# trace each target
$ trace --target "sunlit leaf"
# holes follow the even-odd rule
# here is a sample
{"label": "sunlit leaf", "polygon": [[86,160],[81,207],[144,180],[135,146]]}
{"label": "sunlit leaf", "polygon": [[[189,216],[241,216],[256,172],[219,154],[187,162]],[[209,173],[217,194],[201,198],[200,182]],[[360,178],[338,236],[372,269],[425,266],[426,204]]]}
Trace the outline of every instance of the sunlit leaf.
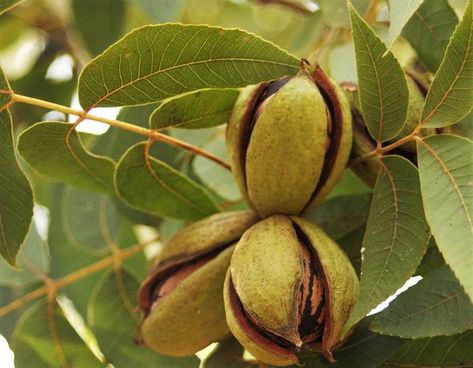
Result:
{"label": "sunlit leaf", "polygon": [[403,31],[403,35],[410,43],[416,51],[420,60],[430,71],[435,72],[438,68],[443,59],[450,38],[458,22],[458,18],[453,10],[450,6],[447,0],[426,0],[417,10],[406,25]]}
{"label": "sunlit leaf", "polygon": [[381,170],[377,178],[370,210],[365,237],[363,243],[364,248],[360,284],[360,296],[345,327],[347,329],[358,321],[365,317],[367,313],[392,294],[404,284],[415,271],[425,253],[430,235],[423,211],[418,172],[414,165],[407,160],[399,156],[387,156],[381,162]]}
{"label": "sunlit leaf", "polygon": [[183,95],[167,100],[154,111],[150,118],[150,129],[162,129],[170,127],[178,128],[193,129],[206,128],[224,124],[228,121],[240,91],[233,89],[205,89]]}
{"label": "sunlit leaf", "polygon": [[380,333],[408,338],[418,338],[456,334],[473,328],[473,305],[448,266],[442,266],[426,275],[419,283],[396,298],[387,309],[378,315],[371,326],[372,330]]}
{"label": "sunlit leaf", "polygon": [[389,33],[388,38],[386,42],[389,49],[400,35],[402,31],[406,24],[416,11],[423,2],[425,0],[406,0],[402,1],[398,0],[389,0],[389,6],[390,20]]}
{"label": "sunlit leaf", "polygon": [[137,338],[137,327],[140,320],[140,315],[136,307],[136,297],[139,283],[131,276],[123,271],[113,273],[107,273],[96,286],[93,291],[89,304],[89,310],[88,319],[101,349],[107,360],[116,368],[140,367],[145,368],[163,367],[182,368],[196,368],[200,365],[197,357],[190,357],[176,358],[162,356],[145,347],[134,344],[133,340]]}
{"label": "sunlit leaf", "polygon": [[79,99],[84,110],[97,106],[111,106],[134,105],[158,101],[169,97],[203,88],[234,88],[297,73],[299,69],[299,60],[276,46],[258,37],[239,30],[205,26],[170,24],[145,26],[130,33],[85,67],[79,79]]}
{"label": "sunlit leaf", "polygon": [[23,131],[19,138],[19,143],[18,147],[21,154],[30,165],[40,173],[62,182],[73,185],[83,190],[107,193],[113,192],[113,182],[114,162],[107,158],[94,155],[88,152],[84,147],[77,132],[71,129],[72,124],[57,122],[41,122]]}
{"label": "sunlit leaf", "polygon": [[195,219],[207,216],[218,211],[216,206],[204,188],[163,162],[151,157],[147,159],[145,153],[145,144],[137,144],[128,150],[118,164],[115,179],[117,191],[122,199],[132,207],[160,216],[166,216],[185,219]]}
{"label": "sunlit leaf", "polygon": [[65,367],[86,368],[105,367],[91,351],[67,321],[61,309],[55,304],[51,305],[45,300],[41,300],[23,314],[14,331],[13,349],[15,353],[15,367],[20,368],[38,367],[39,368],[61,368]]}
{"label": "sunlit leaf", "polygon": [[73,17],[78,27],[78,30],[86,45],[93,55],[97,55],[118,39],[121,35],[125,19],[126,11],[126,5],[124,0],[72,0]]}
{"label": "sunlit leaf", "polygon": [[403,71],[391,52],[388,52],[384,44],[369,26],[351,6],[350,10],[353,38],[355,46],[360,105],[367,127],[372,137],[378,141],[384,142],[395,137],[403,127],[406,119],[408,106],[408,90]]}
{"label": "sunlit leaf", "polygon": [[437,135],[428,137],[418,142],[418,157],[422,194],[426,217],[439,248],[446,261],[450,266],[473,301],[473,279],[472,275],[473,261],[473,142],[465,138],[447,135]]}
{"label": "sunlit leaf", "polygon": [[422,120],[427,127],[442,127],[451,125],[465,117],[472,110],[473,102],[473,0],[469,0],[463,19],[456,28],[448,46],[443,60],[438,70],[427,95],[424,108],[422,114]]}
{"label": "sunlit leaf", "polygon": [[0,254],[6,261],[12,265],[16,265],[16,257],[24,240],[30,226],[33,210],[33,204],[32,191],[29,183],[26,177],[20,168],[17,161],[16,154],[11,116],[8,110],[8,103],[10,102],[9,85],[1,69],[0,72],[0,189]]}
{"label": "sunlit leaf", "polygon": [[469,331],[462,334],[430,338],[418,339],[408,341],[400,348],[383,364],[379,367],[388,368],[404,367],[417,368],[434,367],[451,368],[468,367],[473,365],[473,351],[470,346],[473,346],[473,331]]}

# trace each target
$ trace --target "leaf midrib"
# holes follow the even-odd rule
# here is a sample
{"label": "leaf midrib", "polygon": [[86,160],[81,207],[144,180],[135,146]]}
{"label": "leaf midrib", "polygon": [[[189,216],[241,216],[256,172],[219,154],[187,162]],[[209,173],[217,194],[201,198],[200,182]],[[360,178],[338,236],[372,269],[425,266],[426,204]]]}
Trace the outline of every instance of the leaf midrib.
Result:
{"label": "leaf midrib", "polygon": [[[473,22],[470,22],[470,30],[468,40],[468,46],[465,51],[465,55],[462,61],[461,67],[456,75],[454,79],[445,92],[441,99],[430,112],[429,115],[422,120],[421,125],[423,125],[429,121],[437,112],[441,106],[445,101],[449,95],[460,76],[468,59],[468,56],[472,47],[473,31]],[[439,68],[439,69],[445,64],[446,66],[446,60],[445,58]],[[457,32],[459,27],[461,27],[461,22],[457,27]],[[470,8],[466,11],[472,11]],[[450,47],[454,48],[453,47],[453,42]],[[437,78],[437,74],[434,81],[434,83]],[[456,33],[454,31],[454,36]]]}
{"label": "leaf midrib", "polygon": [[191,62],[177,65],[170,67],[158,70],[135,79],[128,82],[115,89],[110,91],[105,83],[103,86],[108,92],[102,97],[88,108],[87,111],[88,111],[94,108],[109,97],[126,88],[136,83],[147,79],[159,74],[164,73],[182,68],[188,67],[201,64],[210,63],[230,61],[240,61],[274,65],[290,67],[299,70],[295,65],[281,62],[270,61],[261,59],[237,58],[217,58]]}

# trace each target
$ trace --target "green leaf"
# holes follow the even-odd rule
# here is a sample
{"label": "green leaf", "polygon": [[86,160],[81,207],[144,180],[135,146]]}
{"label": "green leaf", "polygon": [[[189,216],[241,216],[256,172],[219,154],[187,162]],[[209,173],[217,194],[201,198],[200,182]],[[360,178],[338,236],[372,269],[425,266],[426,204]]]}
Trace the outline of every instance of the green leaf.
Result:
{"label": "green leaf", "polygon": [[94,55],[98,54],[119,38],[122,33],[126,13],[125,0],[72,0],[72,7],[74,19],[77,25],[77,29],[89,50]]}
{"label": "green leaf", "polygon": [[403,29],[424,0],[406,0],[402,1],[396,0],[389,0],[389,7],[390,21],[389,32],[388,37],[386,43],[389,49],[400,35]]}
{"label": "green leaf", "polygon": [[158,25],[142,27],[130,33],[88,64],[84,69],[79,80],[79,97],[82,107],[87,110],[99,106],[115,106],[143,104],[153,102],[184,93],[204,88],[234,88],[298,73],[299,67],[299,60],[276,46],[256,36],[240,30],[205,26],[173,24]]}
{"label": "green leaf", "polygon": [[16,258],[21,246],[28,232],[33,214],[33,204],[32,191],[29,183],[26,177],[18,165],[13,135],[13,127],[11,117],[8,109],[8,105],[10,101],[10,88],[8,82],[0,69],[0,186],[0,255],[11,265],[16,265]]}
{"label": "green leaf", "polygon": [[426,0],[417,10],[406,25],[403,31],[403,35],[410,43],[416,51],[420,60],[430,71],[435,73],[443,59],[451,36],[458,22],[458,18],[453,10],[450,6],[447,0]]}
{"label": "green leaf", "polygon": [[84,147],[77,132],[72,129],[72,124],[57,122],[41,122],[23,131],[19,138],[18,148],[22,156],[35,170],[44,175],[87,191],[93,191],[107,193],[113,192],[113,182],[114,162],[108,158],[94,155],[88,152]]}
{"label": "green leaf", "polygon": [[88,320],[106,360],[116,368],[140,367],[145,368],[163,367],[170,368],[198,368],[199,361],[196,356],[191,357],[177,358],[162,356],[145,347],[132,343],[137,336],[137,327],[140,320],[140,315],[136,307],[136,297],[139,284],[134,278],[124,271],[112,273],[107,273],[95,287],[90,298],[88,312]]}
{"label": "green leaf", "polygon": [[231,89],[205,89],[186,94],[167,100],[154,111],[150,118],[150,129],[162,129],[170,127],[190,129],[208,128],[227,123],[239,94],[239,90]]}
{"label": "green leaf", "polygon": [[369,330],[369,325],[372,318],[368,318],[360,323],[356,328],[354,332],[349,338],[346,343],[334,352],[336,362],[332,364],[327,361],[319,355],[317,357],[304,359],[302,362],[306,368],[373,368],[377,367],[394,351],[402,344],[402,340],[398,338],[376,334]]}
{"label": "green leaf", "polygon": [[442,127],[451,125],[457,122],[466,116],[471,111],[473,104],[473,0],[469,0],[463,19],[458,25],[451,39],[446,51],[445,56],[438,70],[427,95],[422,115],[422,121],[426,127]]}
{"label": "green leaf", "polygon": [[465,138],[447,135],[438,135],[425,138],[417,143],[421,188],[426,217],[437,244],[443,256],[462,284],[473,301],[473,280],[472,276],[473,258],[473,159],[473,142]]}
{"label": "green leaf", "polygon": [[415,271],[421,260],[426,250],[430,235],[423,211],[418,172],[414,165],[407,160],[399,156],[387,156],[381,161],[381,169],[375,185],[365,237],[363,243],[364,248],[360,284],[360,293],[359,298],[345,327],[346,331],[357,322],[366,316],[368,312],[391,295],[404,284]]}
{"label": "green leaf", "polygon": [[408,89],[404,74],[398,62],[375,33],[351,6],[350,8],[351,22],[356,55],[360,105],[367,127],[372,137],[379,141],[383,142],[393,138],[400,132],[404,125],[406,119],[408,106]]}
{"label": "green leaf", "polygon": [[160,216],[166,216],[185,219],[197,219],[219,211],[205,189],[201,186],[163,162],[151,157],[147,161],[145,153],[146,144],[137,144],[127,151],[118,164],[115,177],[116,188],[121,198],[129,205],[146,212]]}
{"label": "green leaf", "polygon": [[383,334],[399,336],[405,338],[418,338],[457,334],[473,328],[473,306],[469,299],[448,266],[442,266],[426,275],[419,283],[397,297],[390,305],[388,309],[377,315],[371,327],[372,330]]}
{"label": "green leaf", "polygon": [[371,199],[371,194],[365,193],[363,194],[358,194],[338,196],[328,200],[323,203],[314,210],[304,216],[309,220],[318,224],[335,240],[342,238],[365,224],[368,218]]}
{"label": "green leaf", "polygon": [[63,311],[55,304],[50,306],[46,300],[41,300],[25,312],[19,320],[14,332],[13,349],[15,356],[15,367],[20,368],[34,367],[41,368],[61,368],[65,367],[86,368],[105,367],[105,364],[100,362],[73,329],[64,316]]}
{"label": "green leaf", "polygon": [[244,349],[235,338],[232,336],[218,343],[214,350],[203,360],[202,364],[202,368],[251,368],[249,367],[257,368],[256,364],[252,364],[243,360]]}
{"label": "green leaf", "polygon": [[430,272],[444,265],[445,265],[445,261],[442,256],[433,238],[431,238],[430,241],[429,246],[418,268],[417,269],[415,274],[423,277]]}
{"label": "green leaf", "polygon": [[110,244],[116,242],[121,225],[122,219],[112,198],[102,194],[85,192],[72,187],[66,187],[61,198],[61,208],[63,223],[63,230],[69,244],[76,247],[97,252],[99,254],[109,251]]}
{"label": "green leaf", "polygon": [[24,1],[25,0],[0,0],[0,15],[6,12],[20,3]]}
{"label": "green leaf", "polygon": [[428,367],[432,368],[437,367],[448,368],[473,367],[473,349],[470,348],[473,346],[473,331],[469,331],[462,334],[455,335],[411,340],[407,342],[392,355],[381,367],[386,368],[406,367],[415,368],[424,368]]}

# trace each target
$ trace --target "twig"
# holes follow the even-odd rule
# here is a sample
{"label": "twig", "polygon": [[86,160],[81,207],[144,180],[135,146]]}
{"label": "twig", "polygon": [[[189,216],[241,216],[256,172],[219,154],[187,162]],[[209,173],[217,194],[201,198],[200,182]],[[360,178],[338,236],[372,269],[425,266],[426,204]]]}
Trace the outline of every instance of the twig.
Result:
{"label": "twig", "polygon": [[69,107],[30,97],[12,93],[11,96],[13,102],[23,103],[41,107],[77,116],[81,119],[88,119],[104,123],[117,128],[135,133],[182,149],[206,158],[214,162],[228,170],[231,170],[229,164],[217,156],[198,147],[161,133],[119,120],[111,119],[89,114],[85,111],[73,109]]}
{"label": "twig", "polygon": [[149,244],[156,242],[157,238],[152,239],[152,240],[142,243],[137,244],[131,247],[115,252],[111,255],[65,276],[56,280],[50,278],[44,285],[0,308],[0,318],[20,308],[27,303],[35,300],[46,295],[52,295],[58,290],[92,274],[112,266],[117,259],[124,260],[140,252]]}

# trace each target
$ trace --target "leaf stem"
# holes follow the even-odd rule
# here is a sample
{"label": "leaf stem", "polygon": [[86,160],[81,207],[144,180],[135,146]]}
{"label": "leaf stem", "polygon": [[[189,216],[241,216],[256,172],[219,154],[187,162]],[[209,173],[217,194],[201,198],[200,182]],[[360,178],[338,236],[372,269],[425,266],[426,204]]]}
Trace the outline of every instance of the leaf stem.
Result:
{"label": "leaf stem", "polygon": [[360,163],[376,156],[380,157],[392,150],[412,140],[419,138],[418,135],[423,123],[420,123],[415,130],[408,135],[384,147],[378,147],[374,150],[353,160],[351,166],[355,166]]}
{"label": "leaf stem", "polygon": [[82,110],[78,110],[58,104],[34,98],[13,93],[11,96],[13,102],[28,104],[66,113],[66,114],[75,115],[82,119],[88,119],[104,123],[117,128],[135,133],[182,149],[195,154],[199,155],[208,159],[228,170],[231,170],[230,165],[219,157],[214,155],[211,153],[191,144],[182,141],[167,135],[160,133],[156,131],[144,128],[138,125],[128,123],[120,120],[110,119],[94,115]]}
{"label": "leaf stem", "polygon": [[50,294],[51,289],[52,290],[56,291],[69,285],[94,273],[98,272],[114,265],[117,259],[124,260],[140,252],[148,245],[156,241],[157,237],[146,242],[140,243],[125,249],[114,252],[109,256],[89,265],[56,280],[50,279],[42,286],[4,306],[0,308],[0,318],[20,308],[25,304]]}

